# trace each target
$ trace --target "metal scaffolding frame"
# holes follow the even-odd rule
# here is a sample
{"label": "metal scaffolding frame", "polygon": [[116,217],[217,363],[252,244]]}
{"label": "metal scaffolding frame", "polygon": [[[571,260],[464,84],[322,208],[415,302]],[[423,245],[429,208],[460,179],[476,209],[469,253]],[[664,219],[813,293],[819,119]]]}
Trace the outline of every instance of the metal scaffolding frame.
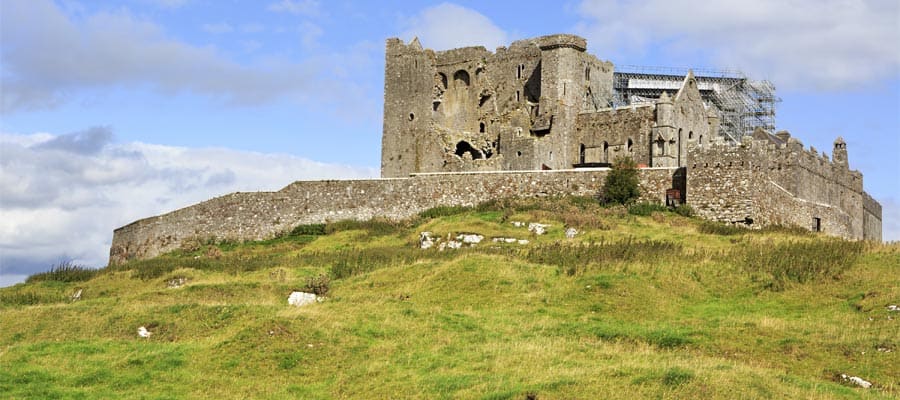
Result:
{"label": "metal scaffolding frame", "polygon": [[[776,105],[782,100],[775,95],[775,88],[770,81],[762,80],[750,80],[743,72],[730,70],[693,69],[702,98],[706,105],[715,109],[720,119],[720,134],[729,140],[739,142],[743,136],[750,135],[758,127],[771,132],[775,132],[775,123]],[[684,68],[619,65],[614,73],[613,92],[613,106],[623,106],[645,102],[655,102],[664,91],[674,96],[690,69]]]}

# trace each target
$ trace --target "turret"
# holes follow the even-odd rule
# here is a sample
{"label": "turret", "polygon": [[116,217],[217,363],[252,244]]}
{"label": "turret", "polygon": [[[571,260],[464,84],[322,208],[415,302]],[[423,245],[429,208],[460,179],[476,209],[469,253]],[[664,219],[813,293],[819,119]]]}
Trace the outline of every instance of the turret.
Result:
{"label": "turret", "polygon": [[832,153],[833,163],[846,169],[849,169],[848,158],[847,154],[846,143],[840,135],[835,141],[833,151]]}

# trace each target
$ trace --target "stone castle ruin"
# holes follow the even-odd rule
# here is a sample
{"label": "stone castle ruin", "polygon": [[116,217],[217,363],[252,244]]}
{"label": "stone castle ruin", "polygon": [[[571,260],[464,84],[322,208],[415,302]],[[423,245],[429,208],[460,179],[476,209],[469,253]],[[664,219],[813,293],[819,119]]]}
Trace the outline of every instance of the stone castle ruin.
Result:
{"label": "stone castle ruin", "polygon": [[614,72],[614,65],[587,53],[585,38],[563,34],[516,41],[493,52],[477,46],[443,51],[424,50],[416,39],[407,44],[398,39],[386,40],[381,179],[359,180],[297,181],[276,192],[233,193],[155,217],[145,218],[115,230],[110,255],[110,264],[151,257],[179,248],[188,240],[258,240],[270,238],[301,224],[376,217],[405,218],[439,205],[473,205],[491,199],[517,196],[596,195],[615,157],[630,157],[638,163],[642,197],[644,201],[689,203],[702,218],[756,227],[778,224],[792,225],[851,239],[881,240],[881,205],[864,192],[861,173],[849,169],[846,144],[840,137],[835,141],[831,159],[783,131],[774,132],[774,89],[766,82],[754,82],[739,76],[705,76]]}

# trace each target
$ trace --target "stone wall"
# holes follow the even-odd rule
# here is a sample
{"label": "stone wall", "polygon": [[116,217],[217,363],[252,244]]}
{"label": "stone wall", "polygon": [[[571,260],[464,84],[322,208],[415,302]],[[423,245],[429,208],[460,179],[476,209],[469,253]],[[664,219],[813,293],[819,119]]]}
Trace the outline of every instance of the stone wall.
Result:
{"label": "stone wall", "polygon": [[863,225],[864,239],[882,242],[882,206],[873,198],[867,193],[863,192],[863,208],[864,212],[863,217]]}
{"label": "stone wall", "polygon": [[862,176],[856,171],[849,171],[845,165],[836,165],[814,149],[805,150],[799,141],[791,139],[784,145],[775,145],[764,141],[746,140],[739,146],[730,146],[720,143],[704,148],[692,148],[689,152],[686,197],[688,203],[697,210],[698,215],[711,220],[746,224],[751,227],[761,227],[769,225],[791,225],[846,238],[881,240],[880,206],[862,190]]}
{"label": "stone wall", "polygon": [[416,172],[437,172],[566,169],[576,162],[571,139],[577,113],[608,107],[611,101],[613,65],[585,52],[585,39],[572,35],[550,35],[514,42],[493,52],[481,47],[469,47],[442,51],[424,50],[416,39],[407,45],[398,39],[388,39],[386,43],[385,64],[384,119],[382,148],[382,177],[404,177]]}
{"label": "stone wall", "polygon": [[[190,239],[247,241],[271,238],[298,225],[348,219],[366,220],[376,216],[397,219],[407,218],[434,206],[471,206],[490,199],[560,195],[597,195],[609,169],[589,169],[519,172],[463,173],[441,173],[419,174],[407,178],[355,180],[298,181],[276,192],[235,193],[219,197],[165,214],[140,220],[115,230],[110,255],[110,264],[118,264],[128,260],[149,258],[180,248],[183,242]],[[664,201],[666,189],[671,188],[675,169],[653,168],[640,170],[642,192],[647,201]]]}
{"label": "stone wall", "polygon": [[646,105],[624,107],[616,109],[607,109],[603,111],[579,114],[576,121],[575,142],[579,145],[584,145],[584,162],[591,163],[610,163],[620,156],[625,156],[633,158],[637,164],[650,165],[650,138],[656,119],[655,109],[651,104]]}

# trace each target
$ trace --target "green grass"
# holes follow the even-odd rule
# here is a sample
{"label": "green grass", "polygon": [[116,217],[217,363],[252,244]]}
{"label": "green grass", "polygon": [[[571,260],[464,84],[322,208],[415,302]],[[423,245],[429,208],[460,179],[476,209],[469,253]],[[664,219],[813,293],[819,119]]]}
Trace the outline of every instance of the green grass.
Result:
{"label": "green grass", "polygon": [[[437,209],[400,223],[381,220],[303,226],[281,237],[258,243],[203,243],[152,259],[101,270],[85,280],[47,279],[0,289],[0,393],[9,398],[397,398],[448,399],[693,398],[885,398],[900,397],[900,317],[885,307],[900,302],[900,247],[843,241],[786,228],[721,233],[704,222],[666,211],[634,216],[623,207],[602,208],[591,197],[496,201],[469,208]],[[427,230],[442,238],[464,232],[482,233],[488,239],[477,246],[453,251],[417,248],[418,233]],[[327,301],[298,309],[286,304],[291,290],[327,290]],[[876,385],[868,390],[849,386],[834,377],[842,373],[863,377]],[[535,236],[510,221],[550,223],[548,235]],[[490,243],[491,235],[529,239],[528,245]],[[580,235],[566,240],[564,226],[576,226]],[[148,340],[136,336],[140,325],[154,333]],[[185,285],[169,289],[168,282],[179,277]],[[83,288],[81,300],[73,302],[69,296]]]}

